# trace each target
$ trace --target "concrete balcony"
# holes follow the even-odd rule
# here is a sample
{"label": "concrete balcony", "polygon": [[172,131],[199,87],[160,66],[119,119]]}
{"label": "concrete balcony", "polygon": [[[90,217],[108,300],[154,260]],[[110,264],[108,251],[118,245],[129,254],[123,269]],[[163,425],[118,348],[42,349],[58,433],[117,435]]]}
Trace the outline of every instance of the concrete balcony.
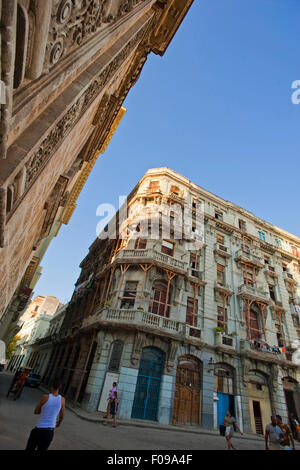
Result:
{"label": "concrete balcony", "polygon": [[263,259],[257,251],[251,250],[246,251],[246,250],[241,249],[237,251],[235,261],[239,263],[247,264],[251,264],[259,268],[264,268],[265,264]]}
{"label": "concrete balcony", "polygon": [[267,292],[263,291],[261,287],[257,286],[252,286],[245,284],[242,285],[238,287],[238,295],[243,298],[249,298],[255,300],[253,301],[257,301],[269,304],[270,302],[270,294]]}
{"label": "concrete balcony", "polygon": [[275,272],[275,268],[269,265],[267,265],[265,270],[264,271],[265,275],[268,276],[275,278],[277,278],[280,276]]}
{"label": "concrete balcony", "polygon": [[236,341],[235,337],[222,333],[216,333],[215,336],[215,345],[221,347],[227,347],[235,349],[236,347]]}
{"label": "concrete balcony", "polygon": [[234,294],[234,292],[228,284],[224,284],[220,283],[217,281],[215,281],[215,285],[214,287],[215,291],[225,295],[230,296]]}
{"label": "concrete balcony", "polygon": [[273,347],[273,348],[269,346],[264,344],[264,342],[258,339],[257,343],[265,346],[265,348],[262,348],[255,345],[248,340],[245,339],[240,341],[240,349],[241,353],[254,357],[264,358],[270,360],[271,362],[277,359],[284,360],[286,359],[285,355],[280,352],[279,347]]}
{"label": "concrete balcony", "polygon": [[214,249],[214,254],[217,254],[224,257],[229,258],[232,256],[230,252],[229,253],[229,248],[224,245],[220,244],[221,243],[216,243]]}
{"label": "concrete balcony", "polygon": [[283,273],[283,277],[285,281],[286,282],[290,284],[295,285],[297,284],[297,282],[294,278],[292,274],[285,271]]}
{"label": "concrete balcony", "polygon": [[125,263],[130,264],[155,264],[163,268],[171,269],[182,274],[186,274],[188,269],[188,263],[177,259],[176,258],[152,249],[138,250],[140,249],[132,250],[127,250],[125,249],[118,252],[112,259],[113,264]]}
{"label": "concrete balcony", "polygon": [[185,338],[188,339],[201,339],[201,332],[200,328],[188,325],[188,324],[169,318],[147,312],[140,309],[134,309],[130,310],[124,309],[117,309],[105,308],[84,319],[82,325],[82,329],[94,328],[98,326],[108,326],[116,325],[132,329],[140,328],[141,329],[155,334],[162,333],[178,336],[181,340]]}

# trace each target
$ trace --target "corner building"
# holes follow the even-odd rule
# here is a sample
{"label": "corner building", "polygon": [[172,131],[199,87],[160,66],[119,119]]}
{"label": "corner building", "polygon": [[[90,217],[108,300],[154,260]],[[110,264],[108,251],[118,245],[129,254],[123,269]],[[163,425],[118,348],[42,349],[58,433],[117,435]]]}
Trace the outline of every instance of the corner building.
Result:
{"label": "corner building", "polygon": [[[297,364],[297,342],[300,337],[299,309],[300,253],[300,239],[293,235],[258,218],[251,213],[210,193],[168,168],[149,169],[128,197],[128,214],[123,223],[117,213],[116,220],[124,237],[113,240],[96,238],[81,266],[81,271],[60,332],[60,342],[53,351],[49,366],[57,364],[52,373],[63,377],[64,392],[69,400],[89,411],[105,411],[108,391],[113,381],[118,381],[119,417],[158,421],[167,424],[194,425],[216,430],[230,407],[243,431],[262,434],[272,412],[280,413],[286,422],[291,411],[300,416],[299,385],[300,370]],[[196,209],[201,202],[204,209],[204,243],[193,251],[190,237],[176,238],[175,207],[191,206],[192,232],[197,233],[195,221]],[[159,236],[155,239],[145,236],[145,222],[152,217],[159,228]],[[163,234],[163,221],[166,216],[170,219],[170,235]],[[135,205],[138,201],[143,210],[142,217]],[[136,227],[137,236],[132,236],[131,227]],[[161,211],[163,204],[169,211]]]}

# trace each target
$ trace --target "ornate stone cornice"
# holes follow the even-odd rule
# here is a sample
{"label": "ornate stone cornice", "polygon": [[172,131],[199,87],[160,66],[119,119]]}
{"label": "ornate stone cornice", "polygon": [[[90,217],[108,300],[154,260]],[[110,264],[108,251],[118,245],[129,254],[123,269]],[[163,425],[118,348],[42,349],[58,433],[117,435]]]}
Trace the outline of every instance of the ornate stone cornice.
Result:
{"label": "ornate stone cornice", "polygon": [[[71,191],[68,199],[67,204],[61,217],[61,223],[68,224],[72,215],[74,211],[77,206],[76,202],[96,162],[99,156],[99,151],[96,151],[92,159],[88,162],[84,162],[83,167],[79,176],[76,182]],[[112,138],[120,123],[122,119],[126,112],[126,108],[121,107],[110,129],[109,133],[102,146],[100,152],[103,154]]]}

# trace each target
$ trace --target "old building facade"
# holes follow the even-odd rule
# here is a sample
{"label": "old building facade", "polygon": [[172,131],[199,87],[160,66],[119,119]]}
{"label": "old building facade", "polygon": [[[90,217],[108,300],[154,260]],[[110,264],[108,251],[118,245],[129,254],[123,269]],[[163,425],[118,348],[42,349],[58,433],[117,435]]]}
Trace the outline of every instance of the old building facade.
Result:
{"label": "old building facade", "polygon": [[104,150],[113,132],[123,115],[122,104],[127,94],[138,78],[149,53],[163,54],[192,4],[191,0],[4,0],[1,3],[1,79],[5,86],[5,96],[1,106],[0,149],[0,291],[0,337],[9,340],[14,329],[8,330],[12,322],[16,324],[32,293],[33,286],[40,272],[40,257],[47,245],[47,238],[53,235],[54,222],[67,223],[76,206],[75,202],[86,175],[91,169],[100,152]]}
{"label": "old building facade", "polygon": [[[81,265],[82,270],[62,325],[59,342],[53,352],[50,380],[55,374],[63,377],[64,391],[68,399],[90,411],[105,411],[107,393],[113,381],[118,381],[119,417],[152,420],[164,423],[195,425],[216,429],[223,420],[227,409],[231,409],[243,430],[260,434],[274,411],[287,419],[290,412],[300,415],[299,386],[299,353],[300,325],[299,321],[300,239],[258,218],[251,213],[206,191],[182,176],[166,168],[148,170],[128,198],[128,209],[124,218],[120,211],[116,217],[117,239],[105,238],[104,232],[94,241]],[[188,217],[183,219],[186,226],[190,225],[191,231],[178,230],[182,210],[187,210]],[[197,218],[200,206],[202,218]],[[170,222],[166,231],[165,220]]]}
{"label": "old building facade", "polygon": [[19,327],[17,347],[8,364],[7,365],[8,370],[14,371],[19,367],[26,365],[31,367],[33,362],[33,356],[36,357],[38,352],[35,344],[39,339],[44,337],[48,331],[52,321],[57,316],[57,312],[63,307],[58,298],[51,296],[37,296],[29,305],[19,321],[20,326]]}

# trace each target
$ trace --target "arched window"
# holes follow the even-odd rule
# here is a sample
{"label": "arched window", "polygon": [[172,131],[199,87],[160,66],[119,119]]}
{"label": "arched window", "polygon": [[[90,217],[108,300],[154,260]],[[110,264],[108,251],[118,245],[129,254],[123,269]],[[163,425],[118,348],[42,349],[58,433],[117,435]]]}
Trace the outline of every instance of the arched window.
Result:
{"label": "arched window", "polygon": [[233,395],[234,394],[233,387],[233,372],[229,369],[221,366],[217,366],[215,367],[214,376],[214,390],[216,393],[220,393]]}
{"label": "arched window", "polygon": [[123,342],[119,341],[115,341],[112,345],[111,354],[108,367],[108,371],[118,373],[119,371],[121,360],[123,349]]}

